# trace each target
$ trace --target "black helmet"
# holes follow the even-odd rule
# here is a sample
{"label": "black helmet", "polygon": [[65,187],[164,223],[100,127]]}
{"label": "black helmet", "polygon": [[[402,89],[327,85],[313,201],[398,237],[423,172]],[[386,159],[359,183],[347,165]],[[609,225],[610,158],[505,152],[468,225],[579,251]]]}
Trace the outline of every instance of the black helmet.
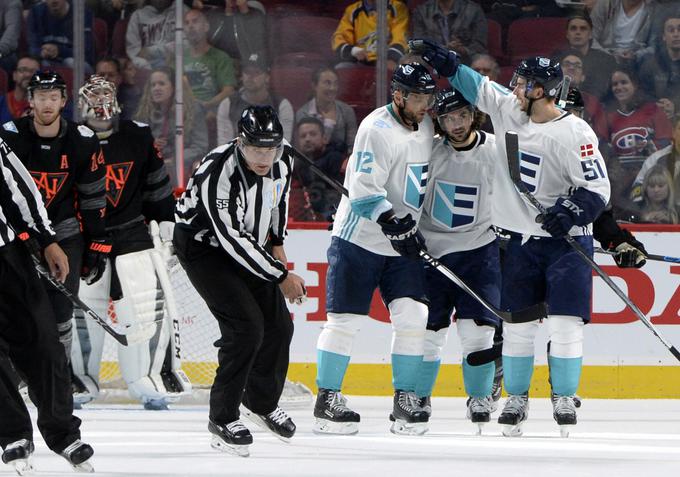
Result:
{"label": "black helmet", "polygon": [[569,89],[563,108],[567,111],[578,110],[584,110],[585,106],[580,90],[577,88],[573,87]]}
{"label": "black helmet", "polygon": [[435,99],[435,111],[437,116],[438,116],[466,107],[471,107],[471,105],[460,92],[452,88],[449,88],[438,92]]}
{"label": "black helmet", "polygon": [[392,90],[394,91],[398,89],[408,92],[423,94],[432,94],[435,92],[436,84],[429,71],[422,65],[416,62],[412,63],[398,65],[392,76]]}
{"label": "black helmet", "polygon": [[63,78],[57,73],[53,71],[37,71],[31,78],[27,88],[29,95],[32,95],[34,90],[46,90],[59,89],[65,97],[67,86]]}
{"label": "black helmet", "polygon": [[537,83],[543,86],[546,96],[553,97],[557,97],[563,80],[563,75],[560,63],[545,57],[533,57],[522,61],[515,70],[513,80],[511,84],[514,85],[518,76],[526,79],[528,84],[528,88],[533,88],[533,83]]}
{"label": "black helmet", "polygon": [[281,144],[283,137],[283,128],[278,118],[277,114],[271,106],[251,106],[243,110],[238,125],[239,136],[245,145],[250,145],[260,147],[277,147]]}

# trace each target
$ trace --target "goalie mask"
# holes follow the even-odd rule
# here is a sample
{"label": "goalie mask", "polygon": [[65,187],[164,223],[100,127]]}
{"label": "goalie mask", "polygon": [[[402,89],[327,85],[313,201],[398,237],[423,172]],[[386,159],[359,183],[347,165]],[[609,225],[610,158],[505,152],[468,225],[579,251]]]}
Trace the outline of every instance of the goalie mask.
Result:
{"label": "goalie mask", "polygon": [[78,103],[82,118],[85,120],[111,121],[122,112],[119,106],[116,95],[117,92],[114,84],[100,76],[92,75],[80,89]]}

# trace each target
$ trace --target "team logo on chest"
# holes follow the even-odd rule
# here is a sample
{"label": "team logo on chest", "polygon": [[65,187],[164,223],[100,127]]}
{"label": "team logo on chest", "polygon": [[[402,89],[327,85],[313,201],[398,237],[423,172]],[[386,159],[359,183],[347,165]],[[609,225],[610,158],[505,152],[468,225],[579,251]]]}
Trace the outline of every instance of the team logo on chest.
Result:
{"label": "team logo on chest", "polygon": [[54,198],[59,192],[64,184],[68,176],[68,172],[59,172],[55,173],[51,172],[29,171],[40,192],[47,208],[49,207]]}
{"label": "team logo on chest", "polygon": [[420,210],[421,207],[424,201],[425,191],[427,182],[429,163],[422,163],[420,164],[407,164],[406,169],[406,174],[404,188],[404,195],[403,200],[406,205],[415,210]]}
{"label": "team logo on chest", "polygon": [[522,151],[520,151],[520,176],[522,181],[531,193],[535,192],[538,186],[540,177],[540,173],[542,162],[542,157]]}
{"label": "team logo on chest", "polygon": [[616,152],[620,155],[637,155],[641,154],[647,145],[650,138],[650,134],[648,129],[644,127],[629,127],[621,130],[612,135],[611,143],[616,148]]}
{"label": "team logo on chest", "polygon": [[450,229],[457,229],[471,224],[475,222],[478,208],[480,185],[475,185],[457,184],[455,183],[436,180],[434,188],[434,195],[431,208],[431,215],[435,221],[441,225]]}
{"label": "team logo on chest", "polygon": [[108,164],[106,166],[106,178],[105,182],[106,186],[106,193],[107,201],[111,203],[114,207],[117,207],[128,179],[130,173],[133,166],[133,162],[122,162],[124,163]]}

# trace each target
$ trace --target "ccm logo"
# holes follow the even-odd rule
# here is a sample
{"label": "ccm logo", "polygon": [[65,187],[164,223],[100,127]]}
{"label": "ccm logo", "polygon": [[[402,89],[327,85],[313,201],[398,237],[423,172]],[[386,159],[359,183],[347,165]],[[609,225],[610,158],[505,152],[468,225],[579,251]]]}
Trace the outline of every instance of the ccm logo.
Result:
{"label": "ccm logo", "polygon": [[216,199],[216,207],[219,209],[224,209],[228,207],[228,199]]}

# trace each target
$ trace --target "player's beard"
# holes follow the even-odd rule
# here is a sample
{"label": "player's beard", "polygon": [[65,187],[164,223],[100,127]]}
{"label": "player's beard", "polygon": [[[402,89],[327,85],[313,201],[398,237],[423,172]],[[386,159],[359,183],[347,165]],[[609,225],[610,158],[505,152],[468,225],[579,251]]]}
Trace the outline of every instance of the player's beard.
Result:
{"label": "player's beard", "polygon": [[[43,113],[39,113],[38,111],[34,111],[34,119],[39,125],[47,127],[47,126],[51,126],[54,122],[59,120],[60,115],[60,111],[53,113],[49,113],[49,116]],[[52,115],[54,117],[49,117]]]}

